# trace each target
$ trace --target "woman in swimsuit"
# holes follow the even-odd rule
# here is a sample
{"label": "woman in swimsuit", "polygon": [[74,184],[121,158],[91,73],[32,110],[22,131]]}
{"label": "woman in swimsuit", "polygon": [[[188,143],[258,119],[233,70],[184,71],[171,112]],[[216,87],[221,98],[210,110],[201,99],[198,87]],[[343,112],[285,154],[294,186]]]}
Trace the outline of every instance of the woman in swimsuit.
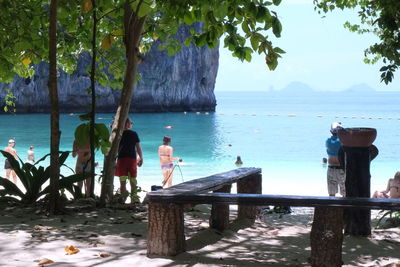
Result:
{"label": "woman in swimsuit", "polygon": [[400,172],[396,172],[394,178],[389,179],[386,190],[380,192],[376,191],[375,192],[372,197],[373,198],[400,198]]}
{"label": "woman in swimsuit", "polygon": [[162,184],[163,186],[170,187],[172,186],[173,170],[173,161],[175,160],[179,160],[179,158],[174,158],[173,155],[173,148],[170,146],[171,142],[171,138],[168,136],[164,136],[163,139],[163,145],[159,146],[158,151],[162,173],[164,178]]}
{"label": "woman in swimsuit", "polygon": [[[10,175],[12,176],[14,184],[17,184],[17,177],[16,173],[13,169],[11,165],[7,159],[5,159],[5,165],[4,167],[6,171],[6,178],[10,180]],[[8,146],[3,150],[14,156],[15,159],[18,160],[17,151],[14,147],[15,147],[15,141],[14,139],[10,139],[8,142]]]}

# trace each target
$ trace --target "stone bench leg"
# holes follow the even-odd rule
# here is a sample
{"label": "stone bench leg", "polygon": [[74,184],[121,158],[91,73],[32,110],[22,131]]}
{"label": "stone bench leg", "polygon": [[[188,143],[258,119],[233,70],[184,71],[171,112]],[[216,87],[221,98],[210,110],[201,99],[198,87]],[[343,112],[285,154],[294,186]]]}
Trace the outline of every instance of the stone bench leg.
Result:
{"label": "stone bench leg", "polygon": [[183,205],[158,203],[149,203],[148,208],[148,232],[147,255],[174,256],[185,251],[186,247],[184,231],[184,224]]}
{"label": "stone bench leg", "polygon": [[[240,194],[261,194],[262,192],[262,177],[261,173],[259,173],[240,180],[237,183],[237,193]],[[246,218],[247,219],[252,219],[254,220],[259,213],[260,209],[258,206],[247,205],[239,204],[238,207],[238,219]]]}
{"label": "stone bench leg", "polygon": [[[229,205],[227,204],[213,204],[212,206],[210,219],[209,220],[210,227],[218,230],[221,231],[225,230],[228,227],[229,223]],[[231,193],[231,185],[229,184],[230,185],[226,185],[219,189],[213,192]]]}
{"label": "stone bench leg", "polygon": [[316,267],[336,267],[342,266],[342,253],[343,231],[343,208],[321,207],[316,207],[314,213],[314,218],[310,235],[311,247],[311,266]]}

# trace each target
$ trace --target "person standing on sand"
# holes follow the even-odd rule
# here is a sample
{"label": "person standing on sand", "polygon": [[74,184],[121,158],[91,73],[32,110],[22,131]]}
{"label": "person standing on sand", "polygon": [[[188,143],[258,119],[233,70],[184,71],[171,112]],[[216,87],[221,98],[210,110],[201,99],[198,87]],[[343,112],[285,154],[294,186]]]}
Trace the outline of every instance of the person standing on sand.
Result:
{"label": "person standing on sand", "polygon": [[334,122],[331,125],[330,133],[331,131],[332,136],[326,140],[325,145],[326,143],[326,149],[328,156],[327,182],[328,188],[328,192],[329,196],[335,196],[338,191],[339,186],[340,193],[344,198],[345,194],[345,172],[343,168],[340,164],[338,156],[340,148],[343,147],[337,135],[338,131],[343,128],[341,122]]}
{"label": "person standing on sand", "polygon": [[138,134],[134,131],[130,130],[133,124],[130,118],[127,118],[125,124],[125,129],[123,132],[119,145],[118,156],[115,175],[120,178],[120,192],[124,202],[125,197],[128,193],[126,186],[126,180],[129,180],[131,188],[131,203],[140,202],[137,193],[137,166],[142,166],[143,162],[143,158],[142,149],[140,144],[140,140]]}
{"label": "person standing on sand", "polygon": [[78,174],[87,173],[89,177],[87,178],[83,181],[78,182],[78,185],[81,190],[83,186],[84,183],[85,185],[85,192],[86,196],[89,196],[91,183],[92,181],[92,175],[90,175],[91,168],[90,157],[91,159],[90,144],[88,144],[82,147],[79,147],[77,142],[78,141],[74,140],[73,147],[72,156],[77,158],[75,169],[76,174]]}
{"label": "person standing on sand", "polygon": [[[396,172],[394,178],[389,179],[388,182],[386,190],[380,192],[376,191],[374,193],[372,196],[372,198],[400,198],[400,172]],[[389,192],[389,196],[388,194]]]}
{"label": "person standing on sand", "polygon": [[27,152],[27,161],[25,162],[32,164],[36,163],[35,162],[34,150],[34,146],[31,145],[29,148],[29,150]]}
{"label": "person standing on sand", "polygon": [[[6,171],[6,177],[9,181],[10,179],[10,174],[13,178],[14,185],[15,184],[17,184],[17,176],[10,163],[7,158],[6,160],[5,158],[5,163],[4,167]],[[17,150],[13,147],[15,147],[15,141],[14,139],[10,139],[8,142],[8,146],[3,150],[14,156],[15,159],[18,160]]]}
{"label": "person standing on sand", "polygon": [[173,160],[177,160],[181,161],[181,159],[173,157],[173,149],[171,145],[170,147],[171,141],[171,137],[167,136],[163,136],[163,145],[159,146],[158,151],[162,173],[164,178],[162,183],[163,187],[166,186],[167,188],[172,186],[173,172]]}

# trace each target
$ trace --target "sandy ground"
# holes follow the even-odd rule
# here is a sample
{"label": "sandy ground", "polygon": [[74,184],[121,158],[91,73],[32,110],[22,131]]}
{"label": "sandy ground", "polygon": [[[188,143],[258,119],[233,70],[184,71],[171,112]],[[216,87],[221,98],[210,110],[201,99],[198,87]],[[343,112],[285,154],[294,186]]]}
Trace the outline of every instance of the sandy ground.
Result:
{"label": "sandy ground", "polygon": [[[146,206],[133,208],[126,206],[93,210],[84,205],[75,205],[69,208],[71,214],[52,217],[47,217],[39,208],[26,207],[0,206],[0,266],[39,266],[39,261],[46,258],[55,262],[46,266],[217,266],[309,266],[307,260],[310,253],[309,235],[313,216],[313,208],[294,208],[291,215],[269,214],[260,217],[252,226],[246,221],[235,221],[235,210],[231,212],[232,222],[229,229],[222,233],[208,228],[208,222],[210,207],[206,205],[197,206],[185,213],[187,251],[175,257],[146,257],[147,217]],[[343,260],[346,266],[395,266],[395,263],[400,263],[400,227],[374,231],[370,238],[345,237],[343,247]],[[77,254],[67,255],[64,248],[71,245],[80,250]]]}

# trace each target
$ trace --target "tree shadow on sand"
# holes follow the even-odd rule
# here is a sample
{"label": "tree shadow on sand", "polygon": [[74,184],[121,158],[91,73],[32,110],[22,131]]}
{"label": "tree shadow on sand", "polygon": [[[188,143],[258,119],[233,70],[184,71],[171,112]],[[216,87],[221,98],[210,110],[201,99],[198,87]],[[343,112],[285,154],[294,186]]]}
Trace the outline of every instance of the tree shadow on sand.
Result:
{"label": "tree shadow on sand", "polygon": [[[235,220],[235,211],[231,212],[231,223],[228,230],[221,232],[209,228],[210,206],[201,205],[185,211],[185,234],[187,238],[187,252],[171,257],[147,256],[147,211],[139,211],[110,208],[75,211],[70,214],[51,217],[38,213],[35,207],[20,207],[0,206],[0,266],[29,266],[38,265],[34,261],[44,256],[55,261],[51,266],[122,266],[131,265],[144,266],[192,266],[197,264],[245,266],[310,266],[307,261],[310,254],[310,233],[312,218],[312,210],[307,212],[300,208],[290,215],[269,214],[261,217],[253,224],[246,220]],[[400,250],[400,229],[374,230],[372,238],[361,238],[345,237],[343,247],[343,259],[346,266],[391,266],[391,263],[400,261],[398,254]],[[74,245],[81,251],[75,255],[65,256],[64,247],[68,245]],[[100,253],[106,253],[107,257],[101,258]]]}

